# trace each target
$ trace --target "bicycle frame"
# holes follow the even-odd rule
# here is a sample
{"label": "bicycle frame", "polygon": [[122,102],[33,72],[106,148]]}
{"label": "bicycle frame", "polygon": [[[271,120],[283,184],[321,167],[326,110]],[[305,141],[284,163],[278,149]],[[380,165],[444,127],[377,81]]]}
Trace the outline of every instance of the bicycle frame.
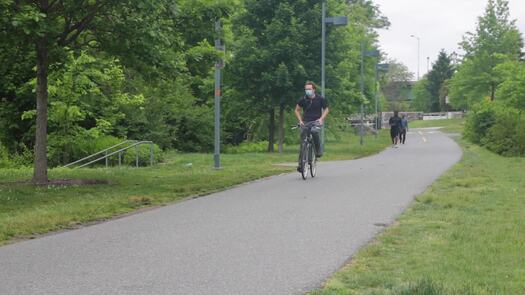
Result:
{"label": "bicycle frame", "polygon": [[314,121],[315,122],[309,122],[299,127],[301,127],[302,132],[305,132],[304,137],[301,142],[300,152],[299,159],[299,169],[303,179],[306,179],[308,175],[308,169],[311,176],[315,178],[316,172],[316,155],[315,146],[312,133],[314,133],[313,128],[317,129],[321,125]]}

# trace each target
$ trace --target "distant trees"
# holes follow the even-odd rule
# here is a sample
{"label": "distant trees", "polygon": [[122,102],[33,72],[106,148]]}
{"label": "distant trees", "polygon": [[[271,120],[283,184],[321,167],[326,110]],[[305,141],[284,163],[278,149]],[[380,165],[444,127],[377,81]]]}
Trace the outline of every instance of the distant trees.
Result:
{"label": "distant trees", "polygon": [[489,0],[483,15],[478,18],[478,24],[475,32],[471,32],[467,33],[461,45],[465,53],[462,63],[458,66],[458,71],[451,81],[449,94],[452,105],[457,108],[468,109],[476,103],[481,101],[485,98],[493,101],[496,97],[497,88],[503,80],[496,69],[498,65],[507,62],[517,62],[522,54],[521,50],[523,46],[523,42],[520,33],[515,24],[515,20],[510,20],[510,15],[507,0]]}
{"label": "distant trees", "polygon": [[462,44],[465,54],[456,74],[450,81],[449,94],[452,104],[456,107],[470,110],[467,120],[465,131],[465,137],[474,142],[484,146],[497,153],[510,156],[525,156],[525,68],[522,56],[523,41],[514,21],[509,19],[508,1],[500,0],[489,0],[483,16],[481,16],[475,33],[468,33]]}
{"label": "distant trees", "polygon": [[448,80],[454,75],[454,67],[451,61],[451,57],[443,50],[441,50],[435,63],[433,63],[432,68],[421,80],[416,83],[413,90],[413,94],[412,109],[425,112],[437,112],[444,111],[448,108],[445,104],[445,98],[448,93]]}

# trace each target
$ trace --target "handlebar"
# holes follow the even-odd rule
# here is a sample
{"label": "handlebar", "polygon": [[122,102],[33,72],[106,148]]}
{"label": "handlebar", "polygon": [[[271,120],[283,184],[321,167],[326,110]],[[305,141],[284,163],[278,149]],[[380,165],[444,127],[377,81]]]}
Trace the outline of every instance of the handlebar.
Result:
{"label": "handlebar", "polygon": [[322,127],[323,125],[324,124],[319,124],[318,121],[312,121],[310,122],[304,123],[304,125],[298,124],[291,127],[291,129],[303,128],[303,129],[307,128],[318,127]]}

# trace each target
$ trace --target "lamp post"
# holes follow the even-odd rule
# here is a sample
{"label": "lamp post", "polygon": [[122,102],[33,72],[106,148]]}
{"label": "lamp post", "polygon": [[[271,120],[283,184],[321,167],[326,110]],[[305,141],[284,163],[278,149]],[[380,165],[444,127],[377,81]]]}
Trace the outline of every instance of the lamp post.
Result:
{"label": "lamp post", "polygon": [[[215,66],[215,88],[214,95],[215,117],[214,140],[214,159],[215,169],[221,169],[220,160],[220,111],[221,89],[221,70],[224,66],[224,63],[222,59],[217,59]],[[215,45],[216,50],[224,51],[225,49],[224,45],[221,44],[221,40],[220,36],[221,32],[221,24],[219,19],[215,23],[215,30],[216,34]]]}
{"label": "lamp post", "polygon": [[376,134],[377,136],[377,131],[381,126],[382,120],[379,116],[379,102],[378,104],[379,98],[378,100],[379,92],[378,82],[379,78],[379,72],[384,72],[382,73],[388,72],[389,68],[389,64],[388,63],[384,63],[382,64],[376,64],[376,86],[375,101],[376,125]]}
{"label": "lamp post", "polygon": [[416,38],[418,43],[417,56],[417,80],[419,80],[420,76],[420,44],[420,39],[419,37],[414,35],[410,35],[410,37]]}
{"label": "lamp post", "polygon": [[[328,24],[336,26],[342,26],[348,24],[348,17],[344,16],[332,17],[326,17],[326,11],[327,7],[326,0],[322,0],[322,27],[321,62],[321,92],[322,96],[326,99],[325,94],[325,58],[326,44],[325,46],[326,40],[326,25]],[[324,125],[321,131],[321,150],[324,150]]]}
{"label": "lamp post", "polygon": [[[366,56],[375,57],[379,57],[379,52],[380,51],[376,50],[365,51],[365,44],[363,40],[361,43],[361,55],[360,76],[361,76],[360,81],[360,90],[362,98],[364,97],[364,57]],[[363,102],[361,102],[360,109],[360,145],[363,145],[364,125],[364,107]]]}

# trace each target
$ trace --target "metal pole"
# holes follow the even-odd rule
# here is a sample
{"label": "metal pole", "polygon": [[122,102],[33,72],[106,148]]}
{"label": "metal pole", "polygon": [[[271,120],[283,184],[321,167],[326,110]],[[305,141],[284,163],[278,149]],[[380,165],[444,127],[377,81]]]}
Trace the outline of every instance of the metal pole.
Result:
{"label": "metal pole", "polygon": [[118,155],[119,159],[118,157],[118,162],[119,168],[121,166],[122,158],[122,152],[119,152]]}
{"label": "metal pole", "polygon": [[135,146],[136,154],[136,166],[138,169],[139,165],[139,145],[137,145]]}
{"label": "metal pole", "polygon": [[[322,95],[326,100],[325,91],[325,53],[326,47],[325,49],[326,35],[326,0],[322,0],[322,38],[321,59],[321,91]],[[321,130],[321,150],[324,151],[324,143],[325,139],[324,124]]]}
{"label": "metal pole", "polygon": [[427,75],[429,71],[429,61],[430,57],[427,57]]}
{"label": "metal pole", "polygon": [[[221,74],[220,70],[221,66],[219,59],[215,66],[215,114],[214,147],[214,163],[216,169],[220,169],[221,165],[220,164],[220,110],[221,88]],[[217,36],[215,40],[215,46],[217,50],[221,50],[221,45],[220,34],[221,24],[219,19],[215,23],[215,29]]]}
{"label": "metal pole", "polygon": [[377,65],[378,67],[378,62],[376,62],[375,69],[375,85],[374,83],[375,91],[375,132],[375,137],[377,137],[379,124],[378,104],[378,81],[378,72]]}
{"label": "metal pole", "polygon": [[418,52],[417,56],[418,60],[417,65],[417,79],[419,82],[420,76],[420,39],[419,37],[417,38],[418,44]]}
{"label": "metal pole", "polygon": [[[364,55],[365,45],[363,41],[361,43],[361,56],[360,77],[361,75],[360,84],[360,92],[362,97],[360,98],[363,99],[364,97]],[[360,109],[360,145],[363,145],[364,120],[363,115],[364,117],[364,109],[363,102],[361,102]]]}
{"label": "metal pole", "polygon": [[419,80],[420,76],[420,39],[419,37],[414,35],[410,35],[410,37],[416,38],[418,43],[417,54],[417,80]]}
{"label": "metal pole", "polygon": [[106,169],[108,166],[108,159],[107,154],[108,154],[106,150],[105,155],[105,163]]}

